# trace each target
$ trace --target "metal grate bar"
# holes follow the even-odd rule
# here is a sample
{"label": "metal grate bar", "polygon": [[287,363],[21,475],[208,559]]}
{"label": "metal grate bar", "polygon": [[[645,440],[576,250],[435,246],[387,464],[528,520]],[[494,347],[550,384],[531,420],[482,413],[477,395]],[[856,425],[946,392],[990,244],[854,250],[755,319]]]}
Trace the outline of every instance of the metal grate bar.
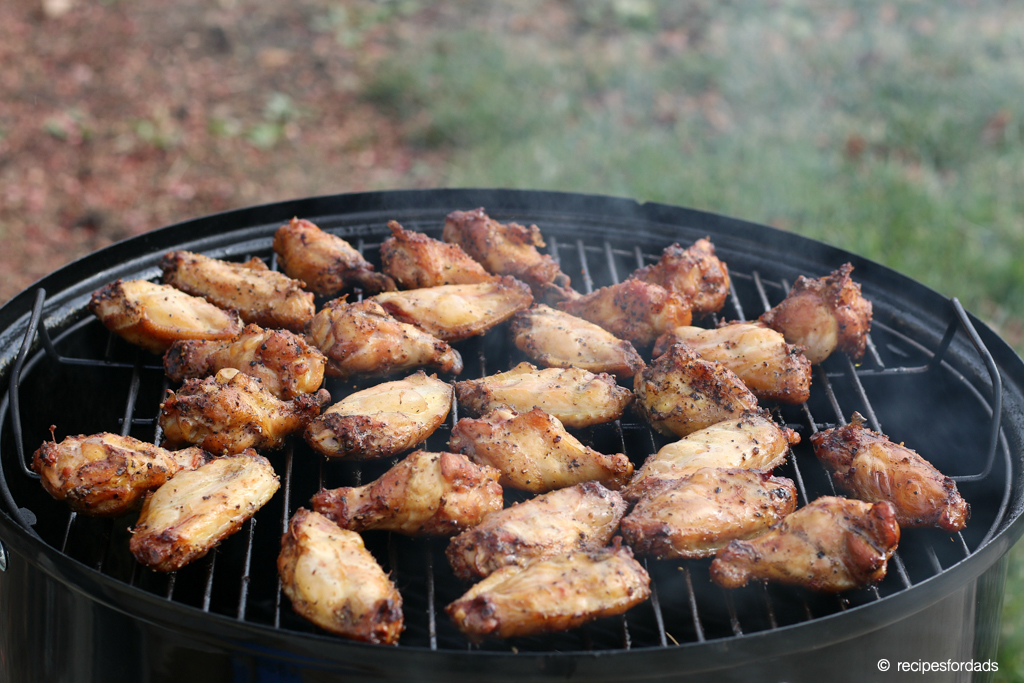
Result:
{"label": "metal grate bar", "polygon": [[244,557],[238,602],[237,617],[238,621],[244,621],[246,612],[248,596],[248,591],[251,580],[251,564],[252,552],[254,541],[256,522],[256,517],[251,517],[248,521],[248,533],[246,549]]}
{"label": "metal grate bar", "polygon": [[203,593],[202,608],[203,612],[209,612],[212,596],[215,571],[218,552],[216,546],[208,554],[209,559],[207,565],[206,579]]}
{"label": "metal grate bar", "polygon": [[[293,475],[293,446],[289,443],[285,450],[285,466],[283,492],[283,512],[281,522],[282,537],[287,531],[291,514],[291,506],[290,501]],[[278,575],[275,596],[273,621],[275,628],[280,628],[283,587],[280,577]]]}
{"label": "metal grate bar", "polygon": [[613,283],[619,283],[619,278],[612,248],[610,242],[606,241],[604,243],[606,257],[610,273]]}
{"label": "metal grate bar", "polygon": [[577,239],[577,248],[581,266],[582,274],[584,279],[585,291],[588,295],[594,291],[594,284],[591,276],[585,249],[582,239]]}

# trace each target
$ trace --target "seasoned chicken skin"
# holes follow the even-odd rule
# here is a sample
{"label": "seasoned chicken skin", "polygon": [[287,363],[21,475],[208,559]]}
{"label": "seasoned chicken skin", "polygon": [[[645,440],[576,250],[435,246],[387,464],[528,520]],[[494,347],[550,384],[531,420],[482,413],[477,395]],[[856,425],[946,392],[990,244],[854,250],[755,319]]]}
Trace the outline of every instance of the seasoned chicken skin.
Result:
{"label": "seasoned chicken skin", "polygon": [[421,233],[405,229],[396,221],[389,221],[388,226],[393,234],[381,244],[380,253],[384,271],[404,289],[414,289],[444,285],[485,283],[496,277],[489,273],[457,244],[452,244],[437,240]]}
{"label": "seasoned chicken skin", "polygon": [[88,306],[90,311],[110,330],[127,340],[157,354],[163,354],[172,343],[178,340],[195,339],[221,340],[235,337],[242,329],[242,323],[236,312],[224,310],[201,298],[189,295],[173,287],[142,280],[118,280],[94,291]]}
{"label": "seasoned chicken skin", "polygon": [[833,472],[836,485],[854,497],[869,502],[887,501],[893,504],[897,521],[902,528],[936,526],[950,532],[960,531],[965,527],[970,515],[970,507],[957,490],[956,483],[911,449],[892,442],[884,435],[864,427],[864,418],[855,412],[850,424],[815,433],[810,438],[815,454],[821,462]]}
{"label": "seasoned chicken skin", "polygon": [[327,409],[306,427],[305,439],[314,450],[328,456],[338,456],[364,459],[389,457],[411,448],[422,442],[440,426],[450,411],[454,391],[451,385],[419,371],[405,379],[380,384],[352,394]]}
{"label": "seasoned chicken skin", "polygon": [[659,432],[669,435],[683,436],[717,423],[742,416],[745,412],[757,409],[757,398],[733,372],[720,363],[705,360],[684,343],[677,343],[634,377],[636,408]]}
{"label": "seasoned chicken skin", "polygon": [[395,290],[395,283],[387,275],[373,271],[375,267],[344,239],[324,231],[309,220],[293,218],[290,222],[280,227],[274,234],[273,249],[277,254],[280,267],[287,276],[303,282],[306,289],[319,295],[334,296],[343,291],[357,287],[368,293]]}
{"label": "seasoned chicken skin", "polygon": [[723,307],[729,292],[730,281],[726,265],[715,256],[714,246],[708,238],[701,238],[685,250],[677,243],[665,248],[658,263],[649,265],[634,272],[630,277],[661,286],[682,296],[688,301],[693,312],[703,314],[719,311]]}
{"label": "seasoned chicken skin", "polygon": [[599,326],[577,317],[542,304],[516,314],[509,327],[516,347],[542,366],[563,368],[576,367],[593,372],[604,372],[621,376],[632,376],[645,366],[642,358],[630,342],[618,338]]}
{"label": "seasoned chicken skin", "polygon": [[164,355],[163,362],[166,375],[174,382],[181,382],[185,379],[201,378],[227,368],[233,368],[261,380],[265,388],[279,398],[290,399],[303,394],[316,392],[323,383],[326,359],[319,350],[309,345],[303,337],[286,330],[266,330],[250,323],[238,336],[231,339],[216,341],[192,340],[175,342]]}
{"label": "seasoned chicken skin", "polygon": [[298,614],[324,629],[347,638],[378,644],[395,644],[404,628],[401,594],[367,549],[358,533],[340,528],[328,518],[314,511],[299,508],[293,516],[282,539],[277,564],[282,589]]}
{"label": "seasoned chicken skin", "polygon": [[621,614],[650,597],[650,576],[634,558],[628,547],[616,543],[613,547],[535,560],[522,567],[510,565],[497,570],[475,585],[463,596],[446,607],[446,611],[456,626],[474,643],[487,638],[509,638],[570,629],[597,618]]}
{"label": "seasoned chicken skin", "polygon": [[886,573],[888,560],[897,548],[900,532],[892,505],[886,501],[874,504],[837,497],[822,497],[787,516],[764,535],[748,541],[734,541],[719,552],[710,567],[711,580],[724,588],[738,588],[755,579],[802,586],[813,590],[833,593],[864,587],[882,580]]}
{"label": "seasoned chicken skin", "polygon": [[758,399],[790,404],[800,404],[810,399],[811,363],[803,354],[802,347],[788,344],[782,334],[760,323],[736,322],[709,329],[688,326],[678,327],[658,338],[653,353],[656,358],[676,343],[683,342],[706,360],[719,362],[737,375]]}
{"label": "seasoned chicken skin", "polygon": [[629,514],[622,521],[622,536],[637,554],[664,559],[708,557],[733,540],[742,540],[759,536],[797,507],[796,485],[788,478],[771,476],[761,471],[744,469],[701,468],[690,474],[676,480],[662,480],[647,490]]}
{"label": "seasoned chicken skin", "polygon": [[203,297],[220,308],[236,310],[244,322],[271,328],[283,328],[300,333],[315,313],[313,294],[302,290],[302,281],[294,280],[279,272],[271,271],[261,259],[255,257],[244,263],[233,263],[186,251],[173,251],[164,255],[159,264],[163,272],[163,282],[192,295]]}
{"label": "seasoned chicken skin", "polygon": [[459,374],[463,368],[461,356],[445,342],[409,324],[400,322],[394,318],[377,302],[371,299],[356,303],[347,303],[343,298],[327,302],[314,318],[307,332],[307,338],[327,356],[327,375],[346,379],[353,376],[379,376],[408,371],[425,366],[435,367],[441,371]]}
{"label": "seasoned chicken skin", "polygon": [[321,490],[312,499],[314,509],[330,518],[341,527],[355,531],[375,529],[386,530],[413,536],[451,536],[477,524],[489,513],[503,509],[502,489],[498,482],[499,473],[492,468],[474,464],[464,456],[451,453],[434,453],[415,451],[390,469],[377,480],[363,486]]}
{"label": "seasoned chicken skin", "polygon": [[617,385],[613,377],[604,373],[596,374],[577,368],[539,370],[529,363],[520,363],[509,371],[477,379],[457,382],[455,388],[460,406],[472,415],[482,415],[498,407],[505,406],[522,413],[539,408],[559,419],[566,426],[578,428],[618,419],[633,399],[631,391]]}
{"label": "seasoned chicken skin", "polygon": [[508,276],[477,284],[447,285],[379,294],[372,298],[399,321],[412,324],[432,335],[447,342],[452,342],[483,334],[490,329],[530,306],[533,300],[529,287],[514,278]]}
{"label": "seasoned chicken skin", "polygon": [[635,279],[628,279],[623,282],[602,288],[586,295],[559,303],[558,308],[568,313],[597,324],[618,338],[627,340],[637,346],[648,347],[654,343],[658,336],[676,327],[690,324],[692,320],[690,304],[684,297],[659,285]]}
{"label": "seasoned chicken skin", "polygon": [[194,470],[180,472],[153,493],[147,496],[129,543],[130,550],[140,563],[154,570],[164,572],[175,571],[204,555],[221,541],[239,530],[243,524],[270,500],[279,487],[279,480],[268,460],[250,449],[240,454],[216,458]]}
{"label": "seasoned chicken skin", "polygon": [[173,447],[186,443],[200,446],[215,454],[238,453],[248,448],[276,449],[282,446],[287,435],[303,429],[331,398],[325,389],[313,394],[304,394],[290,401],[282,401],[263,388],[261,381],[231,368],[219,371],[213,378],[187,380],[178,392],[170,391],[160,407],[159,424],[165,436],[164,446]]}
{"label": "seasoned chicken skin", "polygon": [[98,517],[114,517],[139,507],[146,492],[156,489],[179,471],[194,469],[206,463],[211,455],[198,448],[188,448],[178,451],[170,451],[132,437],[103,432],[91,435],[68,436],[59,443],[46,441],[33,455],[33,469],[40,475],[43,488],[56,499],[65,501],[75,512]]}
{"label": "seasoned chicken skin", "polygon": [[522,566],[536,559],[605,547],[610,542],[628,505],[621,496],[596,482],[588,482],[544,494],[488,515],[481,523],[453,538],[445,552],[457,576],[465,580],[473,580],[485,577],[501,567],[512,565]]}
{"label": "seasoned chicken skin", "polygon": [[829,275],[821,278],[811,279],[801,276],[797,278],[785,300],[758,319],[783,334],[788,342],[806,347],[804,353],[813,364],[821,363],[837,348],[857,360],[863,356],[872,318],[872,304],[862,297],[860,284],[854,282],[850,275],[854,267],[848,262]]}
{"label": "seasoned chicken skin", "polygon": [[534,492],[543,492],[567,487],[588,481],[597,481],[612,489],[619,489],[630,479],[634,467],[625,454],[606,455],[586,446],[568,432],[559,420],[538,408],[522,413],[500,406],[479,419],[463,418],[453,428],[449,446],[452,451],[466,455],[479,464],[491,466],[501,472],[500,483],[504,486]]}

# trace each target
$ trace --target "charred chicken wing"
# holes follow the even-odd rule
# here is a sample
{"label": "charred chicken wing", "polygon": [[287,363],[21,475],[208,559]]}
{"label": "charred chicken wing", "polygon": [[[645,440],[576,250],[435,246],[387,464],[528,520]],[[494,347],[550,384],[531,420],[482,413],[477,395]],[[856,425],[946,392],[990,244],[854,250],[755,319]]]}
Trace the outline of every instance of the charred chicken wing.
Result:
{"label": "charred chicken wing", "polygon": [[637,270],[631,277],[661,286],[682,296],[688,301],[693,312],[703,314],[721,310],[729,293],[730,284],[727,266],[715,256],[714,245],[706,238],[701,238],[685,250],[678,244],[673,244],[664,250],[658,263]]}
{"label": "charred chicken wing", "polygon": [[557,308],[601,326],[616,337],[627,340],[637,346],[648,347],[654,343],[658,336],[676,327],[690,324],[692,320],[690,305],[685,298],[658,285],[635,279],[629,279],[620,283],[599,289],[587,295],[559,303]]}
{"label": "charred chicken wing", "polygon": [[396,221],[391,221],[387,224],[393,234],[381,244],[380,251],[384,271],[404,289],[412,289],[459,284],[476,284],[490,281],[495,277],[489,273],[457,244],[447,243],[417,232],[406,230]]}

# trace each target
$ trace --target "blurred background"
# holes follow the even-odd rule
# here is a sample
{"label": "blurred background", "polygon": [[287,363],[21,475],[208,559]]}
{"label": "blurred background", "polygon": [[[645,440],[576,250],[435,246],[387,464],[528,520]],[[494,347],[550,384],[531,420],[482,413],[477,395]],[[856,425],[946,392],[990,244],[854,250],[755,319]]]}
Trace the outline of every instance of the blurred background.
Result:
{"label": "blurred background", "polygon": [[[885,263],[964,303],[1022,352],[1024,343],[1024,14],[1012,1],[779,0],[760,4],[709,0],[485,0],[436,3],[407,0],[3,0],[0,14],[0,303],[70,260],[118,240],[188,218],[242,206],[318,194],[421,187],[494,186],[610,194],[710,210],[804,234]],[[1012,555],[997,681],[1024,680],[1024,547]]]}

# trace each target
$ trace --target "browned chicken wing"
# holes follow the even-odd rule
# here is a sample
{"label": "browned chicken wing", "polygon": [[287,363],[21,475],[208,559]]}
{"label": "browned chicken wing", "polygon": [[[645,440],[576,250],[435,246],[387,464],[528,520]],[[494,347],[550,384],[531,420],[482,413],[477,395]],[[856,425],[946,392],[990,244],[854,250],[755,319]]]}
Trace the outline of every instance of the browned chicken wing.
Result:
{"label": "browned chicken wing", "polygon": [[628,547],[617,544],[612,547],[535,560],[522,567],[510,565],[497,570],[475,585],[463,596],[446,607],[446,611],[456,626],[474,643],[487,638],[510,638],[571,629],[597,618],[621,614],[650,597],[650,576],[634,558]]}
{"label": "browned chicken wing", "polygon": [[177,340],[199,339],[220,340],[232,338],[241,332],[243,326],[236,312],[224,310],[199,297],[192,296],[168,285],[162,285],[142,280],[123,281],[118,280],[93,292],[88,308],[107,328],[130,342],[138,345],[153,353],[162,354]]}
{"label": "browned chicken wing", "polygon": [[261,380],[265,388],[279,398],[290,399],[300,395],[317,391],[323,383],[326,359],[319,350],[310,346],[303,337],[286,330],[265,330],[251,323],[237,336],[231,339],[216,341],[192,340],[175,342],[164,355],[163,362],[166,374],[174,382],[205,377],[226,368],[233,368]]}
{"label": "browned chicken wing", "polygon": [[857,360],[863,356],[872,318],[871,302],[862,297],[860,284],[854,282],[850,276],[854,266],[848,263],[823,278],[811,279],[802,276],[798,277],[785,300],[760,317],[760,321],[783,334],[788,342],[806,347],[804,353],[812,363],[820,363],[837,348]]}
{"label": "browned chicken wing", "polygon": [[610,542],[627,507],[622,496],[596,482],[588,482],[544,494],[490,514],[478,525],[453,538],[445,553],[457,576],[465,580],[473,580],[485,577],[501,567],[512,565],[522,566],[536,559],[601,548]]}
{"label": "browned chicken wing", "polygon": [[677,243],[666,248],[657,264],[649,265],[634,272],[631,277],[661,286],[682,296],[688,301],[693,312],[701,314],[719,311],[723,307],[729,292],[730,281],[726,265],[715,256],[714,246],[708,238],[701,238],[685,250]]}
{"label": "browned chicken wing", "polygon": [[739,588],[752,579],[796,585],[823,592],[838,592],[864,587],[882,580],[886,573],[888,560],[896,550],[901,535],[892,505],[886,501],[874,504],[836,497],[822,497],[790,514],[764,535],[748,541],[733,541],[718,553],[710,568],[711,580],[725,588]]}
{"label": "browned chicken wing", "polygon": [[457,382],[455,388],[460,406],[473,415],[482,415],[498,407],[505,406],[523,414],[537,407],[557,418],[566,426],[578,428],[618,419],[633,399],[632,392],[617,385],[613,377],[604,373],[596,374],[577,368],[552,368],[540,370],[528,363],[520,363],[509,371],[477,379]]}
{"label": "browned chicken wing", "polygon": [[676,343],[683,342],[706,360],[719,362],[736,374],[758,399],[790,404],[800,404],[810,399],[811,363],[802,353],[802,347],[787,344],[782,334],[760,323],[745,323],[737,322],[709,329],[688,326],[678,327],[658,338],[653,353],[656,358]]}
{"label": "browned chicken wing", "polygon": [[445,342],[409,324],[400,322],[394,318],[378,303],[371,299],[356,303],[347,303],[343,298],[327,302],[314,318],[307,333],[307,338],[327,356],[327,375],[344,379],[354,376],[379,376],[408,371],[425,366],[435,367],[441,371],[459,374],[463,367],[461,356]]}
{"label": "browned chicken wing", "polygon": [[208,461],[211,455],[198,448],[188,448],[178,451],[170,451],[134,438],[105,432],[92,435],[68,436],[59,443],[46,441],[33,455],[33,469],[40,475],[43,488],[56,499],[65,501],[75,512],[98,517],[114,517],[139,507],[146,492],[156,489],[179,471],[195,469]]}
{"label": "browned chicken wing", "polygon": [[436,430],[449,414],[454,392],[451,385],[419,371],[405,379],[381,384],[352,394],[330,407],[308,425],[305,432],[305,440],[315,450],[325,455],[365,459],[389,457],[416,446]]}
{"label": "browned chicken wing", "polygon": [[816,433],[810,437],[815,454],[822,463],[833,471],[836,485],[854,497],[869,502],[887,501],[893,504],[897,521],[902,528],[936,526],[950,532],[960,531],[965,527],[970,515],[970,506],[960,495],[954,481],[943,474],[913,450],[892,442],[886,436],[864,427],[864,418],[855,412],[850,424]]}
{"label": "browned chicken wing", "polygon": [[635,553],[664,559],[708,557],[733,540],[744,540],[759,536],[795,509],[797,501],[795,484],[787,478],[771,476],[761,471],[745,469],[701,468],[690,474],[676,480],[662,480],[647,490],[633,509],[622,521],[622,535]]}
{"label": "browned chicken wing", "polygon": [[280,400],[264,388],[259,380],[230,368],[219,371],[213,378],[187,380],[178,392],[170,391],[160,407],[159,424],[164,434],[165,446],[172,447],[187,443],[200,446],[215,454],[238,453],[247,448],[275,449],[282,446],[287,435],[303,429],[330,399],[329,394],[322,389],[315,394],[304,394],[290,401]]}
{"label": "browned chicken wing", "polygon": [[633,472],[633,465],[624,454],[605,455],[586,446],[568,432],[559,420],[538,408],[522,413],[500,406],[479,419],[463,418],[453,428],[449,449],[464,454],[477,463],[493,467],[501,472],[500,483],[504,486],[534,492],[543,492],[575,485],[587,481],[597,481],[612,489],[619,489],[629,480]]}
{"label": "browned chicken wing", "polygon": [[638,346],[649,347],[654,343],[658,336],[676,327],[690,324],[692,320],[690,305],[685,298],[658,285],[635,279],[629,279],[620,283],[599,289],[587,295],[559,303],[557,307],[568,313],[597,324],[618,338],[627,340]]}
{"label": "browned chicken wing", "polygon": [[415,451],[389,470],[377,480],[363,486],[321,490],[312,499],[314,509],[330,518],[343,528],[358,531],[374,529],[391,531],[414,536],[451,536],[479,523],[486,515],[503,508],[502,488],[498,483],[499,473],[492,468],[474,464],[464,456],[451,453],[434,453]]}
{"label": "browned chicken wing", "polygon": [[180,472],[146,498],[129,544],[130,550],[140,563],[154,570],[164,572],[175,571],[204,555],[221,541],[239,530],[243,524],[270,500],[279,487],[279,480],[269,461],[250,449],[240,454],[216,458],[194,470]]}
{"label": "browned chicken wing", "polygon": [[316,512],[299,508],[290,520],[288,528],[282,538],[277,564],[282,589],[298,614],[324,629],[347,638],[378,644],[395,644],[404,628],[401,595],[372,555],[367,551],[359,534],[339,527],[328,518]]}
{"label": "browned chicken wing", "polygon": [[342,291],[358,287],[368,293],[395,290],[395,284],[389,276],[374,271],[374,267],[354,248],[345,239],[324,231],[308,220],[293,218],[289,223],[281,226],[275,233],[273,244],[281,269],[287,276],[303,282],[306,289],[319,295],[334,296]]}
{"label": "browned chicken wing", "polygon": [[458,284],[476,284],[491,281],[495,276],[489,273],[457,244],[443,242],[418,232],[406,230],[396,221],[391,221],[387,224],[393,234],[381,244],[380,251],[384,271],[389,275],[404,289],[413,289]]}
{"label": "browned chicken wing", "polygon": [[621,376],[631,376],[644,367],[644,362],[631,343],[616,337],[601,327],[577,317],[542,304],[516,314],[511,322],[510,327],[515,346],[543,366],[564,368],[576,367],[593,372],[604,372]]}

